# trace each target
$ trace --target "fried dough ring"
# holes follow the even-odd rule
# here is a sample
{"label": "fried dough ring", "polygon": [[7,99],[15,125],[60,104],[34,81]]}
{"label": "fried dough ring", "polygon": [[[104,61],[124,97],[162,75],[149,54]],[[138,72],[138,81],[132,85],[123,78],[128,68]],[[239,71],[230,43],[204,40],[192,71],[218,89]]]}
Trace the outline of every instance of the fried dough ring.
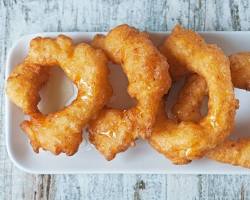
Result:
{"label": "fried dough ring", "polygon": [[162,108],[160,112],[152,135],[149,139],[150,144],[158,151],[170,159],[176,164],[182,164],[187,163],[202,156],[209,150],[216,146],[230,134],[234,121],[236,99],[235,101],[233,90],[230,73],[229,63],[228,59],[221,50],[214,45],[209,45],[197,34],[189,30],[186,30],[177,25],[164,43],[165,48],[168,50],[172,57],[179,61],[182,65],[187,66],[187,69],[196,73],[203,77],[208,85],[209,99],[208,107],[209,107],[208,115],[196,123],[192,122],[183,122],[177,123],[167,117]]}
{"label": "fried dough ring", "polygon": [[89,136],[91,143],[104,155],[107,160],[113,159],[118,152],[125,151],[130,145],[134,145],[134,140],[139,136],[146,138],[150,136],[156,117],[160,101],[162,97],[168,90],[171,84],[171,80],[168,71],[168,64],[166,60],[154,46],[146,33],[143,33],[127,25],[120,25],[109,32],[107,36],[97,35],[93,41],[93,45],[104,50],[112,62],[122,65],[123,70],[127,76],[129,84],[128,89],[129,95],[137,100],[137,104],[136,106],[126,110],[122,110],[107,108],[103,109],[98,117],[90,123],[89,130],[90,135]]}
{"label": "fried dough ring", "polygon": [[[24,62],[14,69],[7,81],[7,93],[11,100],[27,114],[31,115],[31,120],[22,122],[21,126],[29,138],[34,151],[39,153],[39,147],[56,154],[63,152],[69,155],[73,155],[77,150],[82,140],[82,129],[90,119],[94,115],[103,107],[111,95],[112,91],[108,81],[108,76],[107,59],[103,51],[92,48],[87,44],[82,43],[74,47],[71,39],[65,36],[61,35],[54,39],[37,37],[31,41],[29,53]],[[40,99],[39,94],[39,89],[44,85],[48,78],[48,73],[49,67],[58,66],[62,68],[68,78],[70,78],[78,88],[78,93],[77,97],[71,104],[60,111],[45,115],[38,111],[37,106]]]}
{"label": "fried dough ring", "polygon": [[[191,75],[188,79],[186,83],[180,92],[176,103],[173,108],[173,112],[178,120],[185,121],[195,121],[201,117],[200,109],[203,97],[207,95],[206,84],[205,80],[197,75]],[[244,167],[250,168],[250,138],[240,138],[242,139],[234,140],[228,139],[207,153],[205,156],[213,160],[234,165],[238,165]],[[242,80],[240,85],[246,85],[248,79],[243,79],[246,80],[246,84]],[[198,90],[201,92],[196,92]],[[187,102],[192,102],[191,104]],[[199,86],[199,88],[196,87]]]}

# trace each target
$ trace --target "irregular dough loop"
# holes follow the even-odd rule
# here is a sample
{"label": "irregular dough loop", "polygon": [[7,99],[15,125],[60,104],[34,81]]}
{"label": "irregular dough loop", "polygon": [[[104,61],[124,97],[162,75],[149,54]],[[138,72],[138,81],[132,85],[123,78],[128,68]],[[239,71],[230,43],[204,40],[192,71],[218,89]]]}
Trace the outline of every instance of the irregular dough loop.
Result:
{"label": "irregular dough loop", "polygon": [[236,101],[234,97],[233,89],[231,79],[228,59],[220,49],[214,45],[209,45],[197,34],[191,31],[184,29],[177,25],[163,44],[163,48],[175,59],[189,70],[202,76],[206,81],[209,93],[208,115],[202,119],[198,123],[182,121],[178,124],[168,118],[165,113],[161,111],[157,121],[152,135],[149,140],[150,144],[158,151],[170,159],[176,164],[183,164],[199,158],[226,138],[230,133],[234,123]]}
{"label": "irregular dough loop", "polygon": [[170,77],[168,73],[168,63],[153,44],[146,33],[140,32],[138,30],[127,25],[120,25],[109,32],[107,36],[99,35],[96,36],[93,41],[93,45],[104,50],[112,62],[117,64],[121,64],[123,70],[127,76],[129,84],[128,89],[129,95],[137,100],[137,104],[136,106],[126,110],[111,109],[107,108],[103,109],[99,117],[91,122],[89,128],[90,136],[90,140],[103,155],[109,160],[113,159],[118,152],[125,151],[130,145],[134,145],[134,140],[140,136],[143,138],[148,138],[151,134],[153,125],[155,121],[159,104],[162,97],[168,90],[171,84]]}
{"label": "irregular dough loop", "polygon": [[[30,48],[28,55],[24,62],[16,68],[15,68],[7,82],[7,93],[15,104],[22,108],[25,112],[31,115],[31,121],[25,121],[20,125],[28,136],[35,152],[39,152],[39,147],[50,151],[55,154],[63,152],[69,155],[73,155],[77,150],[82,140],[82,129],[86,124],[105,104],[111,95],[112,91],[108,81],[108,76],[107,59],[103,51],[95,49],[89,45],[84,43],[74,46],[71,39],[65,36],[61,35],[54,39],[37,37],[31,41]],[[65,73],[74,83],[78,89],[78,94],[76,99],[68,106],[57,112],[46,115],[41,114],[36,107],[40,98],[38,92],[42,85],[46,82],[49,68],[54,66],[58,66],[62,68]],[[20,94],[22,91],[16,89],[26,86],[24,94]],[[30,95],[27,94],[30,87]]]}
{"label": "irregular dough loop", "polygon": [[[197,75],[190,75],[187,80],[184,86],[179,93],[177,101],[173,108],[173,111],[177,119],[181,121],[196,121],[201,119],[200,109],[203,97],[207,94],[206,83],[204,79]],[[234,140],[228,139],[220,144],[216,147],[208,152],[205,156],[213,160],[234,165],[242,166],[243,167],[250,168],[250,138],[240,138],[242,139]],[[241,81],[240,85],[244,86],[250,79],[244,78]],[[237,62],[235,60],[233,68],[241,68],[242,65],[239,61],[238,63],[241,66],[236,66]],[[250,62],[249,65],[245,65],[246,68],[250,68]],[[245,84],[243,80],[247,81]],[[243,86],[242,89],[246,89]],[[239,87],[238,83],[236,86]],[[229,57],[234,57],[233,55]],[[232,69],[232,62],[231,67]],[[233,83],[236,84],[236,82]]]}

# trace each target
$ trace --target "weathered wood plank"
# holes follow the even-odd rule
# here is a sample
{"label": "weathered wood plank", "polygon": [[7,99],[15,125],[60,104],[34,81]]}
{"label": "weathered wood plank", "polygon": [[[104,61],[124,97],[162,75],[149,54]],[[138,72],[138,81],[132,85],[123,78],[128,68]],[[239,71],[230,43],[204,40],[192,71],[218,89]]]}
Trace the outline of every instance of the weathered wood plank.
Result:
{"label": "weathered wood plank", "polygon": [[245,175],[239,176],[215,175],[211,176],[207,175],[206,176],[204,175],[205,176],[200,176],[200,180],[201,184],[200,189],[201,187],[200,195],[205,199],[250,199],[250,176],[243,176]]}
{"label": "weathered wood plank", "polygon": [[[3,118],[4,114],[4,96],[3,89],[6,54],[11,45],[22,35],[32,33],[46,31],[105,31],[121,23],[128,23],[141,29],[153,31],[162,31],[169,30],[177,23],[196,30],[250,30],[250,11],[249,0],[238,1],[234,0],[225,1],[221,0],[180,0],[176,1],[164,0],[144,0],[140,1],[132,0],[125,1],[117,0],[100,0],[86,1],[74,0],[70,1],[62,0],[47,1],[39,0],[23,1],[9,0],[2,0],[0,4],[0,98],[1,105],[0,110],[1,114],[0,121],[3,128],[4,126]],[[73,175],[32,175],[22,172],[13,166],[6,153],[4,139],[4,129],[0,129],[0,199],[250,199],[250,176],[188,175]]]}
{"label": "weathered wood plank", "polygon": [[195,175],[169,175],[167,178],[167,184],[168,182],[167,189],[168,199],[172,199],[181,200],[184,198],[185,199],[200,199],[200,180],[199,176]]}

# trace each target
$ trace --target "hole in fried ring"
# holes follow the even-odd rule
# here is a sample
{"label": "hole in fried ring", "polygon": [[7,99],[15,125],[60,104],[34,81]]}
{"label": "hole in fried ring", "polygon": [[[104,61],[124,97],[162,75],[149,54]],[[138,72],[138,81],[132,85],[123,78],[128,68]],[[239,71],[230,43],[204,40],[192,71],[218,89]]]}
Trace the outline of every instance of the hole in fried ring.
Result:
{"label": "hole in fried ring", "polygon": [[188,121],[197,122],[204,116],[207,114],[203,115],[201,108],[205,107],[207,112],[207,103],[204,107],[202,104],[204,103],[204,99],[207,95],[207,88],[206,81],[200,76],[196,74],[192,74],[187,77],[184,85],[179,92],[178,95],[177,99],[175,103],[172,108],[172,115],[173,113],[175,119],[179,121]]}
{"label": "hole in fried ring", "polygon": [[66,76],[63,70],[59,67],[54,66],[56,67],[51,67],[49,71],[49,78],[45,85],[43,86],[39,92],[40,97],[41,99],[37,106],[40,112],[44,114],[45,115],[59,110],[64,108],[66,106],[70,105],[77,95],[77,88],[75,84]]}
{"label": "hole in fried ring", "polygon": [[128,109],[136,105],[136,101],[135,99],[130,97],[127,91],[128,84],[128,80],[126,75],[123,71],[121,67],[117,65],[110,62],[108,66],[110,70],[109,79],[111,85],[113,90],[113,94],[108,103],[107,102],[107,107],[111,107],[117,109]]}

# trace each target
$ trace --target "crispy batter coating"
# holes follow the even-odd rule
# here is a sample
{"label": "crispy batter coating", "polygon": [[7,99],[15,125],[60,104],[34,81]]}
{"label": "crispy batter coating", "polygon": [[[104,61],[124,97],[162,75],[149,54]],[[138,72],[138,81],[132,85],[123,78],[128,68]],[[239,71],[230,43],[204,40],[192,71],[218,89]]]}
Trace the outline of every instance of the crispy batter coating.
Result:
{"label": "crispy batter coating", "polygon": [[169,63],[169,70],[171,77],[173,81],[177,81],[182,77],[188,74],[189,74],[189,72],[185,66],[185,63],[181,60],[177,58],[176,57],[169,48],[172,48],[169,46],[164,44],[159,47],[160,52],[167,58],[167,62]]}
{"label": "crispy batter coating", "polygon": [[6,89],[6,92],[12,102],[22,109],[25,114],[30,114],[38,112],[37,104],[39,103],[40,99],[39,93],[36,91],[39,91],[49,78],[48,67],[30,63],[26,62],[25,62],[14,68],[14,69],[8,78]]}
{"label": "crispy batter coating", "polygon": [[232,140],[228,140],[224,142],[217,147],[210,151],[208,153],[206,156],[211,159],[221,162],[239,166],[250,168],[250,139],[248,138],[241,139],[234,141]]}
{"label": "crispy batter coating", "polygon": [[150,143],[155,149],[169,158],[176,164],[183,164],[189,162],[202,156],[209,150],[213,148],[222,141],[229,135],[234,124],[235,110],[236,101],[234,96],[230,73],[229,63],[228,59],[220,49],[214,45],[210,45],[206,44],[202,37],[190,30],[186,30],[177,25],[166,40],[163,45],[170,51],[172,56],[181,63],[189,70],[203,77],[206,81],[208,87],[209,97],[208,108],[209,108],[207,116],[196,123],[183,121],[178,124],[166,117],[165,113],[159,114],[158,120],[155,125],[153,133],[149,140]]}
{"label": "crispy batter coating", "polygon": [[[197,75],[193,75],[188,78],[186,83],[180,92],[177,101],[178,103],[175,104],[174,109],[176,116],[178,120],[189,121],[197,121],[197,116],[199,120],[201,117],[200,113],[200,109],[202,101],[203,96],[207,95],[206,85],[205,80]],[[240,139],[235,141],[228,139],[220,144],[215,148],[209,151],[205,156],[209,158],[217,161],[234,165],[238,165],[244,167],[250,168],[250,141],[249,137],[244,139]],[[201,87],[204,91],[200,91]],[[200,87],[199,89],[195,86]],[[197,92],[198,89],[200,92]]]}
{"label": "crispy batter coating", "polygon": [[198,122],[201,118],[200,108],[204,97],[205,96],[207,95],[207,88],[206,81],[201,77],[196,74],[191,74],[187,79],[184,86],[183,87],[179,93],[177,100],[175,104],[172,109],[172,112],[175,117],[178,121],[189,121]]}
{"label": "crispy batter coating", "polygon": [[113,159],[116,154],[127,149],[130,145],[134,145],[134,140],[139,136],[146,138],[151,134],[153,125],[155,121],[158,109],[159,103],[162,97],[168,90],[171,84],[170,77],[168,73],[168,63],[153,44],[146,33],[139,32],[138,30],[127,25],[120,25],[109,32],[107,36],[97,35],[93,41],[93,45],[104,50],[112,62],[119,64],[121,64],[123,70],[127,76],[129,84],[128,89],[129,95],[137,100],[137,104],[136,106],[126,110],[110,109],[103,109],[99,117],[91,122],[89,128],[90,136],[90,140],[103,155],[109,160]]}
{"label": "crispy batter coating", "polygon": [[[238,52],[240,53],[233,54],[229,56],[230,65],[231,71],[231,77],[234,87],[247,90],[250,90],[250,81],[249,83],[250,77],[250,52]],[[182,61],[182,60],[177,59],[171,52],[171,48],[170,50],[168,46],[164,45],[163,45],[159,47],[159,48],[161,52],[167,59],[170,67],[169,70],[173,81],[177,81],[182,77],[189,74],[190,72]]]}
{"label": "crispy batter coating", "polygon": [[[74,46],[71,39],[65,36],[61,35],[54,39],[37,37],[31,41],[29,53],[24,62],[14,69],[7,82],[7,93],[15,104],[21,108],[32,117],[30,121],[25,121],[20,125],[28,136],[35,152],[39,152],[39,147],[50,151],[55,154],[63,152],[69,155],[75,154],[82,140],[82,129],[90,119],[94,115],[103,107],[111,95],[112,91],[108,81],[108,76],[107,59],[103,51],[95,49],[89,45],[84,43]],[[68,106],[57,112],[45,115],[39,112],[36,107],[39,100],[39,89],[47,79],[48,73],[48,69],[53,66],[58,66],[62,68],[67,76],[74,82],[78,89],[78,94],[76,99]],[[19,88],[24,88],[24,95],[22,90]],[[30,94],[27,93],[29,89]]]}
{"label": "crispy batter coating", "polygon": [[241,53],[234,54],[230,56],[229,56],[231,71],[232,81],[234,86],[241,89],[250,90],[250,52],[239,52]]}

